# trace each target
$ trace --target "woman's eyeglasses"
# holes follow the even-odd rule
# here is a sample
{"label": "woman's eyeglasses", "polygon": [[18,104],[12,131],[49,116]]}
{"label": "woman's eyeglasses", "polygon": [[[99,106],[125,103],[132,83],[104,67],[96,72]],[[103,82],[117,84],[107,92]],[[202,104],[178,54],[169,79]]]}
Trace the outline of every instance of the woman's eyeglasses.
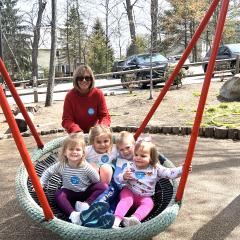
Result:
{"label": "woman's eyeglasses", "polygon": [[77,78],[76,76],[76,81],[81,82],[85,79],[85,81],[89,82],[93,80],[92,76],[78,76]]}

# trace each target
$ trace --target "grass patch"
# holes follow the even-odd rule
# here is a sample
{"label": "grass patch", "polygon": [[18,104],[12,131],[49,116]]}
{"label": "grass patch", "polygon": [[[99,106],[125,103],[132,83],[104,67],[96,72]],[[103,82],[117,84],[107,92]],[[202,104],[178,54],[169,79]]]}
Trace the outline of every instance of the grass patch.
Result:
{"label": "grass patch", "polygon": [[201,93],[199,92],[194,92],[191,94],[195,97],[200,97]]}
{"label": "grass patch", "polygon": [[[220,127],[233,128],[240,128],[240,102],[224,102],[226,103],[221,103],[215,106],[210,106],[206,107],[203,116],[201,124],[201,127],[216,126]],[[185,124],[190,125],[194,124],[192,123],[194,122],[188,122]]]}
{"label": "grass patch", "polygon": [[221,103],[215,106],[210,106],[206,108],[203,117],[203,124],[207,124],[217,126],[224,126],[228,128],[239,128],[240,126],[240,102],[224,102],[226,103]]}

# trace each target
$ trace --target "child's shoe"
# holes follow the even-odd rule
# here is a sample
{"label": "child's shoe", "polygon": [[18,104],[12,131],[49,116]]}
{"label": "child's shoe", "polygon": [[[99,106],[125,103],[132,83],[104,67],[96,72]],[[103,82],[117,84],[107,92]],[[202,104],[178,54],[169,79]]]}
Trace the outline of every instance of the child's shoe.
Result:
{"label": "child's shoe", "polygon": [[112,228],[117,229],[121,228],[120,227],[120,224],[122,220],[118,217],[116,215],[113,226],[112,227]]}
{"label": "child's shoe", "polygon": [[124,217],[123,221],[122,219],[122,224],[124,227],[128,227],[140,224],[142,223],[134,216],[130,216],[132,217]]}
{"label": "child's shoe", "polygon": [[75,205],[75,209],[76,211],[81,213],[83,211],[87,210],[89,208],[89,204],[85,202],[77,201],[76,201]]}
{"label": "child's shoe", "polygon": [[95,220],[97,220],[108,211],[109,207],[109,204],[105,202],[99,202],[92,204],[88,209],[80,213],[80,220],[85,227],[86,223],[91,222]]}
{"label": "child's shoe", "polygon": [[91,228],[96,228],[107,229],[112,228],[114,221],[115,217],[113,216],[115,215],[109,214],[101,216],[100,216],[98,220],[96,219],[90,222],[88,222],[83,226]]}
{"label": "child's shoe", "polygon": [[70,215],[69,218],[73,224],[82,225],[82,223],[80,219],[80,212],[73,211]]}

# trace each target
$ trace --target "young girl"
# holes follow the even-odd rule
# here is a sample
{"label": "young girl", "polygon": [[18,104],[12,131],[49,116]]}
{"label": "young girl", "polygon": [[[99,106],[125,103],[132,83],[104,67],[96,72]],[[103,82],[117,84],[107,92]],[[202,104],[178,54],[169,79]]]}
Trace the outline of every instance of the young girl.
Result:
{"label": "young girl", "polygon": [[115,147],[116,146],[113,146],[112,136],[112,132],[110,128],[104,125],[98,125],[96,126],[91,128],[89,134],[89,141],[91,145],[87,146],[86,151],[86,159],[99,173],[101,182],[109,184],[111,180],[113,172],[113,166],[112,162],[116,159],[117,155],[117,151]]}
{"label": "young girl", "polygon": [[[64,141],[59,155],[60,161],[56,163],[47,169],[42,175],[40,181],[43,187],[45,186],[53,174],[59,174],[62,178],[62,187],[55,194],[55,199],[56,203],[61,210],[68,216],[72,223],[81,225],[80,216],[81,212],[76,212],[72,206],[76,201],[81,201],[85,203],[86,207],[85,210],[107,187],[107,185],[100,182],[100,178],[98,173],[90,164],[86,162],[85,157],[85,144],[83,134],[78,133],[74,133],[69,135]],[[83,208],[81,211],[85,209]]]}
{"label": "young girl", "polygon": [[[114,213],[118,200],[120,192],[124,185],[118,181],[117,176],[122,173],[124,169],[127,165],[128,161],[132,162],[134,153],[134,149],[135,141],[134,137],[132,133],[126,131],[122,131],[117,135],[116,140],[116,144],[118,155],[115,165],[114,163],[115,168],[113,177],[108,188],[97,198],[87,211],[83,211],[82,218],[86,215],[91,215],[91,223],[89,220],[86,226],[91,227],[99,227],[99,223],[100,219],[104,217],[103,214],[101,217],[102,211],[100,214],[96,210],[104,204],[102,203],[107,203],[105,210],[109,213]],[[106,214],[105,218],[112,216],[113,218],[112,225],[108,224],[109,228],[111,228],[114,222],[114,216]]]}
{"label": "young girl", "polygon": [[[119,181],[126,185],[120,193],[120,200],[116,208],[115,214],[115,219],[113,227],[115,228],[119,227],[119,226],[122,221],[123,226],[130,226],[140,224],[143,219],[150,213],[154,206],[154,203],[152,197],[154,194],[155,188],[157,181],[161,178],[165,178],[174,179],[180,176],[182,172],[182,167],[170,168],[166,168],[159,164],[157,150],[155,146],[152,142],[141,140],[135,144],[133,162],[128,162],[128,166],[118,177]],[[132,206],[136,206],[136,210],[131,217],[124,217]]]}

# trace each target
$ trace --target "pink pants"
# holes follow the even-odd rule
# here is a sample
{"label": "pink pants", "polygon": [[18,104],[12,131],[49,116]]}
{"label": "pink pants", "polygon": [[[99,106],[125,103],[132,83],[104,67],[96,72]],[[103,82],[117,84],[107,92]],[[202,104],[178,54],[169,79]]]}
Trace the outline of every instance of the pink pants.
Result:
{"label": "pink pants", "polygon": [[150,213],[154,206],[154,203],[152,197],[143,197],[136,194],[132,192],[132,191],[125,187],[120,193],[120,200],[116,208],[115,215],[115,216],[121,218],[119,219],[123,219],[125,215],[126,215],[128,211],[132,206],[136,208],[136,210],[133,215],[134,216],[140,221],[142,220]]}

